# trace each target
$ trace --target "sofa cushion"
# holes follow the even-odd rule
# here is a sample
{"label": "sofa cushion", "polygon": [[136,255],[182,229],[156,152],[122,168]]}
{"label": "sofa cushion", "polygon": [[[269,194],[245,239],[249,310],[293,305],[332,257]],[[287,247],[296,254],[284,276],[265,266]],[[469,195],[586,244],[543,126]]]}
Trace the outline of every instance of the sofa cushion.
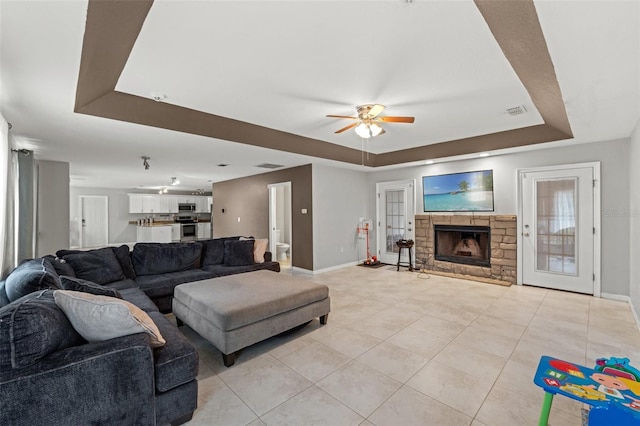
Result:
{"label": "sofa cushion", "polygon": [[60,276],[67,276],[76,277],[75,272],[71,266],[63,259],[55,256],[49,255],[43,256],[50,261],[56,272]]}
{"label": "sofa cushion", "polygon": [[35,291],[51,288],[60,288],[60,283],[59,278],[54,268],[48,260],[44,258],[38,258],[25,261],[12,271],[7,277],[5,283],[5,290],[7,297],[10,301],[14,301],[26,295]]}
{"label": "sofa cushion", "polygon": [[121,266],[111,246],[105,248],[71,254],[64,255],[63,259],[73,267],[76,277],[91,281],[98,284],[103,284],[126,279]]}
{"label": "sofa cushion", "polygon": [[232,240],[228,240],[224,242],[224,266],[244,266],[254,264],[254,247],[255,241],[251,238],[246,240],[240,240],[236,241]]}
{"label": "sofa cushion", "polygon": [[201,266],[206,266],[222,264],[224,263],[224,242],[228,240],[237,240],[241,237],[223,237],[219,238],[199,241],[199,243],[203,246],[201,262]]}
{"label": "sofa cushion", "polygon": [[181,331],[160,312],[150,312],[149,315],[154,321],[165,338],[167,343],[163,346],[154,350],[155,368],[154,367],[156,389],[160,392],[164,392],[191,381],[195,379],[198,373],[199,362],[198,361],[198,352],[190,341],[183,335]]}
{"label": "sofa cushion", "polygon": [[126,278],[135,279],[136,276],[134,268],[132,263],[130,250],[128,245],[122,245],[116,248],[113,248],[114,253],[120,264],[123,272]]}
{"label": "sofa cushion", "polygon": [[268,239],[261,239],[249,238],[241,237],[240,240],[254,239],[255,243],[254,244],[254,252],[253,250],[254,258],[254,263],[261,263],[265,262],[265,254],[267,250],[268,244]]}
{"label": "sofa cushion", "polygon": [[165,296],[172,296],[176,285],[189,282],[207,279],[215,277],[212,273],[204,271],[200,269],[193,269],[191,270],[166,273],[159,275],[146,275],[137,277],[135,282],[150,298],[154,299]]}
{"label": "sofa cushion", "polygon": [[[125,300],[133,304],[147,313],[154,312],[159,310],[152,300],[139,288],[128,288],[120,291],[123,300]],[[161,333],[166,341],[166,335],[165,337],[161,330]]]}
{"label": "sofa cushion", "polygon": [[260,270],[269,270],[277,272],[280,272],[280,264],[277,262],[264,262],[262,263],[255,263],[250,265],[240,266],[234,266],[214,265],[203,267],[202,269],[210,273],[216,277],[219,277]]}
{"label": "sofa cushion", "polygon": [[12,302],[8,299],[5,289],[5,281],[3,280],[1,281],[0,282],[0,307],[2,307],[7,305]]}
{"label": "sofa cushion", "polygon": [[100,285],[87,280],[84,280],[80,278],[65,276],[61,276],[60,279],[62,289],[84,292],[96,295],[110,296],[113,297],[122,298],[120,294],[116,289]]}
{"label": "sofa cushion", "polygon": [[131,257],[137,278],[139,276],[163,274],[170,272],[184,271],[196,268],[199,266],[202,247],[199,243],[137,243],[134,247]]}
{"label": "sofa cushion", "polygon": [[164,345],[165,341],[155,324],[145,312],[131,303],[114,297],[93,295],[87,293],[64,290],[55,290],[54,295],[56,304],[62,309],[77,332],[89,342],[97,342],[119,337],[143,332],[149,335],[152,348]]}
{"label": "sofa cushion", "polygon": [[76,332],[64,313],[55,303],[52,290],[42,290],[27,295],[0,309],[0,370],[21,368],[32,365],[53,352],[73,346],[85,343],[81,336]]}

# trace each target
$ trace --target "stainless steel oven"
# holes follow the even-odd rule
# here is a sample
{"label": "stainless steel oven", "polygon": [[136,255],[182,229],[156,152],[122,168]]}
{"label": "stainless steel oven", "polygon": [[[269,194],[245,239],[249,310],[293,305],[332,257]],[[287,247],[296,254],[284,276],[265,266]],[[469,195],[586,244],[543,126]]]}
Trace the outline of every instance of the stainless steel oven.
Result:
{"label": "stainless steel oven", "polygon": [[195,223],[181,223],[181,241],[187,241],[196,240],[197,238],[197,224]]}
{"label": "stainless steel oven", "polygon": [[177,223],[180,223],[180,241],[193,241],[197,239],[197,221],[195,216],[189,215],[180,215],[175,218]]}

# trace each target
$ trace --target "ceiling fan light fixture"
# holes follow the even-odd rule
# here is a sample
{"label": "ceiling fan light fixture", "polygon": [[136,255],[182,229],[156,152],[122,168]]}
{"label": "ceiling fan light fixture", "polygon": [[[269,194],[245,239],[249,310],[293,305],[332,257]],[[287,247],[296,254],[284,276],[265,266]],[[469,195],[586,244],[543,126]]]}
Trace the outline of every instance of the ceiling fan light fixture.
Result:
{"label": "ceiling fan light fixture", "polygon": [[374,123],[373,123],[369,125],[369,127],[372,137],[374,137],[380,134],[382,130],[382,129],[378,124]]}
{"label": "ceiling fan light fixture", "polygon": [[361,137],[366,139],[371,137],[371,131],[369,127],[366,123],[362,122],[362,123],[355,127],[355,132]]}

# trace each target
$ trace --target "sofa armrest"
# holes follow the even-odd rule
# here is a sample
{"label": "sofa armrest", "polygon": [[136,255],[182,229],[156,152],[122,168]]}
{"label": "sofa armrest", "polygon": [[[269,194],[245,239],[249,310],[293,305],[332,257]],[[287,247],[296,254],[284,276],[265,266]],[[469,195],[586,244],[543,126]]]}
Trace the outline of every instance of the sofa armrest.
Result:
{"label": "sofa armrest", "polygon": [[95,343],[89,343],[54,352],[36,364],[23,369],[1,372],[0,381],[0,424],[9,425],[94,424],[154,424],[155,418],[153,353],[147,335],[142,333]]}

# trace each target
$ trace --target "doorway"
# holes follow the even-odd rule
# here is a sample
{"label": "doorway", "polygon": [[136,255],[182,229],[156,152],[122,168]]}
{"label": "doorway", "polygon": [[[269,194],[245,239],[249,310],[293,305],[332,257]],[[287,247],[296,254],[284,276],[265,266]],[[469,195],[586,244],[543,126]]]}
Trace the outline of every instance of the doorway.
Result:
{"label": "doorway", "polygon": [[269,251],[271,251],[274,261],[278,261],[282,268],[291,268],[293,264],[292,260],[293,246],[291,212],[291,182],[280,183],[268,185],[269,197]]}
{"label": "doorway", "polygon": [[[378,227],[377,232],[377,250],[379,259],[382,263],[397,264],[399,247],[395,243],[401,239],[414,240],[415,200],[415,180],[407,180],[405,181],[382,182],[376,184],[376,206]],[[403,250],[401,262],[408,262],[408,252]]]}
{"label": "doorway", "polygon": [[96,196],[80,195],[80,223],[79,242],[81,248],[103,247],[108,245],[108,196]]}
{"label": "doorway", "polygon": [[599,188],[600,176],[599,163],[575,164],[523,170],[518,170],[519,195],[518,258],[518,283],[600,296],[600,199]]}

